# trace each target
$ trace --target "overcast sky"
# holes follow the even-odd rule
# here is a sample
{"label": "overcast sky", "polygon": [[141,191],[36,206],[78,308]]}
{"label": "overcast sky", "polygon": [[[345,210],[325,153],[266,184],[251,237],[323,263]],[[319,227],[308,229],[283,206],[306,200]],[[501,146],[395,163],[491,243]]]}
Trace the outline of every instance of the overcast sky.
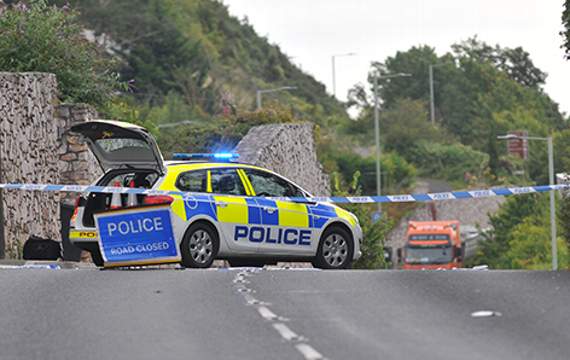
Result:
{"label": "overcast sky", "polygon": [[223,0],[232,14],[240,18],[246,15],[258,33],[278,45],[298,65],[326,85],[328,90],[332,93],[331,55],[355,51],[356,56],[337,58],[337,96],[344,100],[350,87],[359,82],[365,82],[370,62],[374,60],[382,60],[400,50],[406,50],[415,45],[424,44],[435,47],[439,55],[450,50],[451,44],[475,35],[480,39],[493,45],[497,43],[504,47],[521,46],[530,53],[535,65],[548,74],[545,90],[560,105],[563,111],[570,112],[570,97],[568,84],[570,79],[570,61],[563,60],[562,39],[558,34],[561,29],[562,0],[343,0]]}

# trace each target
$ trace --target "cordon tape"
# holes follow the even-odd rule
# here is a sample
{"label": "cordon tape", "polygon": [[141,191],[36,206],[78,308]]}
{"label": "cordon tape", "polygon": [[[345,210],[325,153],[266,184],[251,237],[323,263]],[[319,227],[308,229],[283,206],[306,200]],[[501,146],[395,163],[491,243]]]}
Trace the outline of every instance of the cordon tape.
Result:
{"label": "cordon tape", "polygon": [[[564,184],[547,185],[520,187],[512,187],[446,192],[392,195],[340,197],[339,196],[325,197],[321,196],[308,198],[300,197],[262,197],[266,199],[302,202],[356,203],[390,203],[413,202],[425,202],[505,196],[547,192],[570,189],[570,185]],[[180,196],[184,199],[199,201],[212,194],[186,192],[124,187],[112,187],[85,185],[29,184],[9,183],[0,185],[0,189],[11,190],[50,192],[100,193],[142,194],[147,195],[169,195]]]}

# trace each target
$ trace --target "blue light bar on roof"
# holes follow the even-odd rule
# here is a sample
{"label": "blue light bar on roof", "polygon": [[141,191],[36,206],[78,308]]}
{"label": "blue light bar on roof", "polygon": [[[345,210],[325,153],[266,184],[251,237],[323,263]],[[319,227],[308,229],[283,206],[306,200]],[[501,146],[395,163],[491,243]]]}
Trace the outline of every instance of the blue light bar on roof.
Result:
{"label": "blue light bar on roof", "polygon": [[237,158],[238,156],[237,154],[229,153],[215,153],[213,154],[214,158],[221,159],[228,159]]}
{"label": "blue light bar on roof", "polygon": [[240,155],[233,153],[173,153],[173,160],[210,160],[212,159],[225,161],[229,161],[237,159]]}

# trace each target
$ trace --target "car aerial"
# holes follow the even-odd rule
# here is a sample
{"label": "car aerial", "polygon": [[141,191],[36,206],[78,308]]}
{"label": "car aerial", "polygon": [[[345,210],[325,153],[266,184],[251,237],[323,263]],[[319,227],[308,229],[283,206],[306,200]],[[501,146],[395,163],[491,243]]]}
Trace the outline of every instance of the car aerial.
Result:
{"label": "car aerial", "polygon": [[92,185],[130,187],[158,190],[190,192],[193,196],[172,195],[120,194],[120,202],[109,193],[84,193],[79,196],[70,223],[69,239],[74,245],[89,252],[96,266],[103,266],[94,215],[118,207],[138,207],[156,204],[170,204],[173,232],[180,250],[181,263],[184,267],[207,268],[217,259],[229,261],[230,266],[261,266],[279,261],[298,261],[311,262],[316,268],[339,269],[349,268],[352,262],[360,257],[360,244],[362,240],[362,231],[355,215],[331,203],[313,201],[310,194],[294,183],[271,171],[257,166],[231,161],[232,154],[174,154],[175,161],[164,161],[155,140],[146,129],[133,124],[114,121],[96,120],[73,126],[70,130],[81,135],[105,172]]}

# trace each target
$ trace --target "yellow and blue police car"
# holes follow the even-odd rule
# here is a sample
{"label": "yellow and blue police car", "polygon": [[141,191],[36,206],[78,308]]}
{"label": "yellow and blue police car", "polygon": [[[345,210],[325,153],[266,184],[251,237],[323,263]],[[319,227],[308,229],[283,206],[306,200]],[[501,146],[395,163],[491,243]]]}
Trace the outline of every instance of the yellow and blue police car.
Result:
{"label": "yellow and blue police car", "polygon": [[347,269],[361,254],[362,231],[357,216],[333,204],[312,201],[310,194],[294,183],[275,173],[261,167],[230,161],[232,154],[175,154],[173,161],[164,161],[155,141],[146,129],[132,124],[114,121],[97,120],[73,126],[70,130],[83,136],[105,173],[93,184],[99,186],[114,186],[189,192],[194,194],[188,198],[181,195],[169,195],[85,193],[79,197],[71,220],[69,237],[73,244],[91,253],[93,261],[98,265],[103,265],[94,215],[114,208],[166,204],[170,205],[173,232],[179,251],[181,264],[186,267],[208,268],[216,258],[228,260],[231,266],[260,266],[281,261],[311,261],[315,267],[330,269]]}

